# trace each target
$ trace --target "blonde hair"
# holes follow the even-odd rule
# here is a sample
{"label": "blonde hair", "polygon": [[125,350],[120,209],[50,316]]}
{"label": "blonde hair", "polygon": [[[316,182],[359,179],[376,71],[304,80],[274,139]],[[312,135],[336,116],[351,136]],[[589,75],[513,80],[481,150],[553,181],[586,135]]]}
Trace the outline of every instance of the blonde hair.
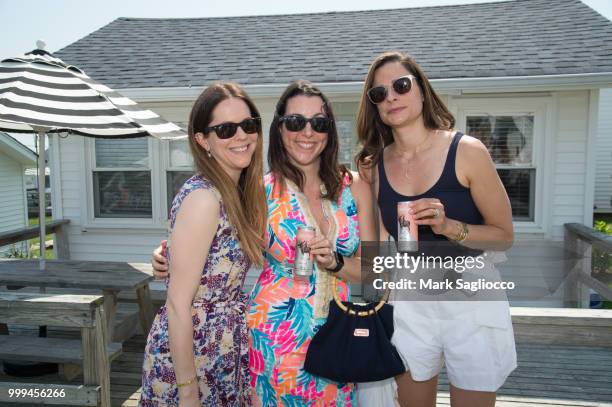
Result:
{"label": "blonde hair", "polygon": [[267,205],[263,180],[263,140],[261,127],[258,132],[257,145],[249,166],[242,170],[237,187],[228,175],[214,158],[209,158],[205,150],[196,141],[195,133],[202,133],[212,120],[212,113],[215,107],[221,102],[232,97],[243,100],[249,108],[252,117],[260,117],[258,110],[251,99],[238,84],[229,82],[219,82],[209,86],[203,91],[194,104],[190,114],[188,128],[190,150],[193,156],[196,171],[212,183],[219,192],[230,222],[236,229],[243,250],[252,263],[262,266],[263,262],[263,238],[267,221]]}

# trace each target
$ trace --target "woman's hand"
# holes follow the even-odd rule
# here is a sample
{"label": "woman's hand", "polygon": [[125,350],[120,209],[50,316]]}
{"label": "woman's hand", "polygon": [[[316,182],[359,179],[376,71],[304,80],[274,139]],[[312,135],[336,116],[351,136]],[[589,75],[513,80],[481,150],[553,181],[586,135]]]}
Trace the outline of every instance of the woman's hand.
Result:
{"label": "woman's hand", "polygon": [[335,255],[333,251],[331,243],[326,237],[322,236],[317,236],[310,240],[309,245],[310,249],[310,253],[313,258],[322,268],[327,269],[332,269],[337,266],[336,261]]}
{"label": "woman's hand", "polygon": [[160,245],[152,253],[152,257],[151,262],[153,269],[153,273],[156,279],[165,279],[168,274],[168,263],[167,259],[164,255],[166,248],[167,244],[167,240],[162,240]]}
{"label": "woman's hand", "polygon": [[446,216],[444,205],[440,201],[439,199],[433,198],[423,198],[411,202],[411,205],[409,211],[413,216],[417,225],[430,225],[434,234],[445,235],[449,232],[450,221]]}

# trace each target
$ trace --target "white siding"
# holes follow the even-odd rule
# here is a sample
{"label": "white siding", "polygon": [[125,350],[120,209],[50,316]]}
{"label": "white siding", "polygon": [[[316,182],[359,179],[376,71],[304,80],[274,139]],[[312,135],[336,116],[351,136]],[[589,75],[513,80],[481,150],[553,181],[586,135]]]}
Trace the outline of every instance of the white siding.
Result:
{"label": "white siding", "polygon": [[599,124],[596,153],[595,205],[595,212],[607,212],[612,213],[612,88],[600,90]]}
{"label": "white siding", "polygon": [[[21,228],[26,226],[26,210],[24,183],[23,177],[24,170],[21,164],[5,153],[0,151],[0,231],[6,231]],[[0,251],[4,251],[1,247]]]}
{"label": "white siding", "polygon": [[585,196],[593,194],[593,190],[587,190],[587,158],[588,148],[587,144],[589,127],[589,109],[593,108],[590,104],[590,91],[576,91],[574,92],[559,92],[557,96],[557,109],[553,115],[556,119],[556,123],[553,123],[553,135],[554,163],[552,167],[554,171],[548,178],[551,187],[546,189],[552,196],[550,200],[550,206],[543,211],[550,227],[547,236],[558,241],[563,239],[563,224],[572,222],[583,223],[586,213],[593,210],[585,207]]}

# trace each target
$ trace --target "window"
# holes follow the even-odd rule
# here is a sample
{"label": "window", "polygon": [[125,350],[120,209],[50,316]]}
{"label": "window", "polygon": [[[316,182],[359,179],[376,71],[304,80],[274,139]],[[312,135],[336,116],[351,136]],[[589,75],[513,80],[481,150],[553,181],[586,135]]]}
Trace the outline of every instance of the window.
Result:
{"label": "window", "polygon": [[481,140],[488,149],[511,201],[513,217],[515,221],[534,221],[536,168],[533,155],[534,137],[534,114],[503,115],[469,114],[466,117],[466,133]]}
{"label": "window", "polygon": [[358,107],[357,103],[339,102],[333,104],[334,113],[336,121],[336,125],[339,139],[339,153],[338,157],[340,163],[345,165],[350,169],[355,169],[354,156],[356,153],[357,144],[356,123],[356,114]]}
{"label": "window", "polygon": [[168,142],[168,156],[169,162],[168,169],[166,172],[166,197],[167,209],[168,215],[174,197],[182,186],[184,182],[194,174],[192,158],[187,139],[183,140],[174,140]]}
{"label": "window", "polygon": [[145,138],[137,138],[133,139],[95,139],[95,159],[92,173],[93,183],[94,218],[152,218],[151,172],[149,158],[149,141]]}

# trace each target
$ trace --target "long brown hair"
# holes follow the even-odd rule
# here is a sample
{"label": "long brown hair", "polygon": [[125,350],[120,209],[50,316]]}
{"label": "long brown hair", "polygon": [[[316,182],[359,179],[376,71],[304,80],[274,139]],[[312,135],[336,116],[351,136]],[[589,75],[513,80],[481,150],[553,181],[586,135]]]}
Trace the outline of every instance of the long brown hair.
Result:
{"label": "long brown hair", "polygon": [[339,144],[335,118],[328,98],[311,82],[304,80],[298,80],[291,83],[285,90],[277,103],[273,120],[270,127],[269,137],[268,160],[270,171],[275,174],[275,178],[279,183],[281,188],[285,187],[285,179],[292,181],[303,191],[305,181],[303,172],[291,162],[282,140],[280,118],[285,115],[288,100],[296,96],[303,95],[311,97],[320,97],[323,102],[323,110],[326,116],[332,120],[332,127],[328,133],[326,146],[321,153],[320,164],[318,174],[325,186],[324,198],[337,201],[345,174],[352,178],[350,172],[345,166],[338,163]]}
{"label": "long brown hair", "polygon": [[357,128],[358,138],[361,149],[354,158],[359,169],[370,168],[377,163],[385,147],[393,143],[392,129],[381,120],[376,105],[370,102],[366,93],[373,85],[375,73],[382,66],[391,62],[400,62],[408,72],[415,76],[416,82],[420,88],[423,98],[423,107],[422,111],[424,126],[431,130],[449,130],[453,128],[456,120],[441,99],[433,89],[425,73],[415,60],[409,56],[400,52],[385,52],[377,57],[371,65],[367,74],[357,116]]}
{"label": "long brown hair", "polygon": [[249,108],[252,117],[260,117],[258,110],[251,99],[239,85],[229,82],[219,82],[211,85],[204,90],[194,104],[190,114],[188,128],[190,150],[193,156],[196,171],[212,183],[219,192],[230,221],[236,229],[242,248],[253,264],[263,265],[263,238],[267,221],[267,206],[263,181],[263,138],[260,128],[255,151],[248,167],[242,170],[237,188],[229,176],[214,158],[209,158],[204,149],[197,143],[195,135],[208,127],[212,120],[212,113],[215,107],[221,102],[232,97],[243,100]]}

